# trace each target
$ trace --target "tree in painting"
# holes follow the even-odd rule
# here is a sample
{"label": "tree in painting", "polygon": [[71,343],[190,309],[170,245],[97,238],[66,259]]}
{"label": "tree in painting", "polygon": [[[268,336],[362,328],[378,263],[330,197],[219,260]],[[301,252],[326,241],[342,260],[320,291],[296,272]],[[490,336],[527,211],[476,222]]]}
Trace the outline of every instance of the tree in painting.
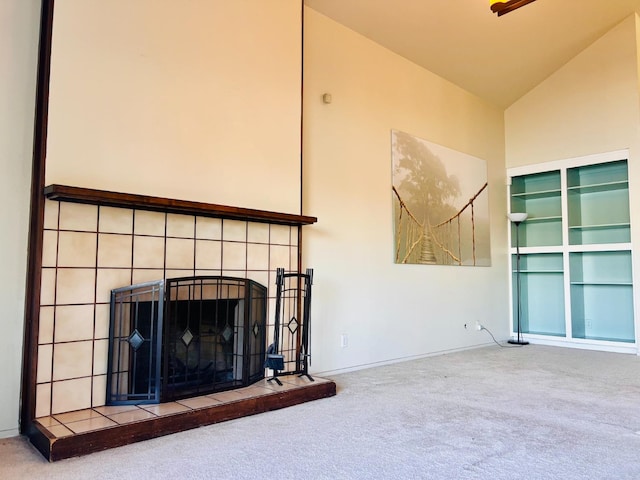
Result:
{"label": "tree in painting", "polygon": [[486,164],[481,160],[428,142],[403,132],[392,131],[393,185],[395,244],[394,256],[397,263],[443,264],[454,265],[490,265]]}

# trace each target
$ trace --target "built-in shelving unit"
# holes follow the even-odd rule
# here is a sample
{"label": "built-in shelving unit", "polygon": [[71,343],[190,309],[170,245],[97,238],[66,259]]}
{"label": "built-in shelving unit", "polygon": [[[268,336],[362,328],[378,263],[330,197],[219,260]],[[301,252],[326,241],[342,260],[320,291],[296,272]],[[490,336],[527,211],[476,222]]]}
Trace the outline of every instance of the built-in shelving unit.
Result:
{"label": "built-in shelving unit", "polygon": [[[636,340],[635,332],[628,166],[626,150],[608,154],[511,169],[507,172],[511,180],[509,199],[511,212],[525,212],[529,215],[516,236],[514,223],[511,228],[512,285],[516,286],[516,237],[520,240],[520,308],[521,328],[528,340],[555,344],[562,343],[606,350],[635,352]],[[513,320],[517,319],[517,292],[512,288]]]}

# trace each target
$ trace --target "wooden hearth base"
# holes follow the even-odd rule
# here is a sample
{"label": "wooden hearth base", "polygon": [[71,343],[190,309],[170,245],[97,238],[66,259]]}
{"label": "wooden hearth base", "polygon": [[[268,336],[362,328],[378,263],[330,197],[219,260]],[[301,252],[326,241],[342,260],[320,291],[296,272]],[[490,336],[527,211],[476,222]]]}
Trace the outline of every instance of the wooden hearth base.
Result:
{"label": "wooden hearth base", "polygon": [[[244,389],[185,400],[180,406],[185,410],[165,415],[154,415],[150,418],[135,421],[130,419],[125,423],[81,432],[74,425],[80,426],[81,422],[62,424],[58,421],[66,414],[38,419],[34,423],[34,430],[29,435],[31,442],[50,462],[87,454],[216,423],[283,408],[336,395],[336,386],[333,381],[317,378],[312,382],[305,377],[285,376],[280,378],[283,382],[283,386],[270,383],[265,380]],[[93,415],[90,420],[103,420],[102,424],[113,421],[108,417],[99,413],[100,409],[92,409],[89,413]],[[205,404],[215,399],[215,404],[198,408],[198,404]],[[152,415],[149,411],[152,407],[146,406],[145,415]],[[185,404],[196,408],[185,408]],[[244,398],[242,390],[247,390]],[[68,433],[61,434],[62,429]],[[115,414],[112,418],[123,414]],[[95,422],[98,426],[102,422]]]}

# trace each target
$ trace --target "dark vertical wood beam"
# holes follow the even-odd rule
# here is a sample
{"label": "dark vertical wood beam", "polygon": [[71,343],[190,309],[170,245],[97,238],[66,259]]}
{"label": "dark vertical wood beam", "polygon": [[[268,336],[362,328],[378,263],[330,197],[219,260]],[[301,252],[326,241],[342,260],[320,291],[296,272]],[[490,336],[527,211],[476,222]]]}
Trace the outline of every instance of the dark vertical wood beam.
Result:
{"label": "dark vertical wood beam", "polygon": [[[303,185],[304,179],[303,175],[304,163],[303,164],[304,156],[304,143],[303,139],[304,135],[304,7],[304,0],[300,0],[301,10],[300,24],[301,28],[300,32],[301,52],[300,89],[300,171],[300,185],[299,189],[300,203],[300,215],[303,215]],[[302,240],[303,242],[302,228],[298,228],[297,248],[297,272],[302,274]]]}
{"label": "dark vertical wood beam", "polygon": [[31,194],[25,303],[25,320],[23,350],[23,364],[21,394],[20,433],[28,434],[34,431],[33,420],[35,416],[36,400],[36,383],[40,303],[40,292],[44,212],[44,201],[43,190],[45,179],[45,166],[47,138],[48,111],[54,0],[42,0],[40,26],[37,77],[31,185]]}

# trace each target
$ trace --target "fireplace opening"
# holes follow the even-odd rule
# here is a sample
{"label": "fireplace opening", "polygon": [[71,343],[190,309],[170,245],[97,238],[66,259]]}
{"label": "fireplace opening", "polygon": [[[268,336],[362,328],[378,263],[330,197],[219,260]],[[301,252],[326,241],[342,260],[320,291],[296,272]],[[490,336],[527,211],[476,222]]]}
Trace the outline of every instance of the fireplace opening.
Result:
{"label": "fireplace opening", "polygon": [[158,403],[247,386],[263,378],[266,335],[267,288],[249,279],[226,277],[204,277],[200,276],[156,281],[124,287],[112,290],[108,372],[107,377],[107,405]]}

